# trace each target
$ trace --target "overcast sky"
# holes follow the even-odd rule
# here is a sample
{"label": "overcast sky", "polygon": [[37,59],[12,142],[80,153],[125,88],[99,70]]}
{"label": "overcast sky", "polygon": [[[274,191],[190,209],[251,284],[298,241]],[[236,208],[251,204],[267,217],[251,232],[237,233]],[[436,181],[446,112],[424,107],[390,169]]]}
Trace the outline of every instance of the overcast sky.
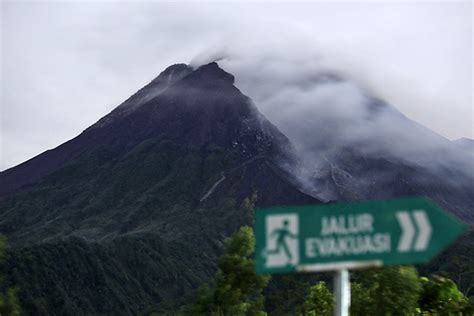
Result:
{"label": "overcast sky", "polygon": [[[221,65],[237,76],[237,85],[259,104],[261,91],[269,87],[249,86],[247,79],[268,74],[269,60],[285,60],[284,67],[306,71],[313,60],[323,61],[324,67],[346,74],[378,96],[388,101],[409,117],[450,139],[473,136],[472,73],[472,5],[471,1],[417,2],[374,2],[258,3],[231,3],[95,2],[29,2],[3,1],[1,7],[1,153],[0,170],[16,165],[77,135],[159,74],[168,65],[181,62],[198,64],[222,57]],[[291,73],[273,71],[272,76]]]}

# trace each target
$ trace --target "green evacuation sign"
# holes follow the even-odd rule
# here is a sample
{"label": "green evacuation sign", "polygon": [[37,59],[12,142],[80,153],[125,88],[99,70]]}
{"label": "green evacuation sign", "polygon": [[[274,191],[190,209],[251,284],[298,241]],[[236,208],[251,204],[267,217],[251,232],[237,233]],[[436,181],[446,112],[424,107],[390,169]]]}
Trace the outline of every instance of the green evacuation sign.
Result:
{"label": "green evacuation sign", "polygon": [[297,272],[348,269],[375,266],[419,263],[428,261],[456,239],[464,231],[465,225],[427,200],[419,197],[393,200],[291,207],[256,209],[255,216],[256,251],[257,273]]}

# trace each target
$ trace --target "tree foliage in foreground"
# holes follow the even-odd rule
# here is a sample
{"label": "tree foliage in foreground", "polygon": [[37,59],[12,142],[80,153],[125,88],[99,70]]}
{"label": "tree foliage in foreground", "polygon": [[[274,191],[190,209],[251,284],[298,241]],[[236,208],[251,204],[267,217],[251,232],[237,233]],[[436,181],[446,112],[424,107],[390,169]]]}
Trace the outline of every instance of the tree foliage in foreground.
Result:
{"label": "tree foliage in foreground", "polygon": [[425,277],[419,278],[423,288],[423,294],[420,298],[420,310],[426,314],[441,315],[474,315],[474,301],[465,297],[452,280],[440,276],[436,276],[431,279]]}
{"label": "tree foliage in foreground", "polygon": [[245,226],[232,236],[225,241],[225,254],[219,259],[218,266],[218,270],[212,283],[201,288],[198,297],[198,299],[193,311],[195,315],[214,315],[218,316],[223,315],[266,315],[263,311],[264,299],[262,292],[270,280],[270,276],[265,276],[257,275],[255,271],[255,263],[252,257],[255,249],[255,241],[253,231],[250,227]]}
{"label": "tree foliage in foreground", "polygon": [[303,313],[303,306],[312,283],[313,284],[317,283],[322,280],[320,275],[298,274],[283,274],[279,275],[273,275],[272,278],[264,292],[265,298],[265,304],[266,310],[271,316],[276,316],[299,315]]}
{"label": "tree foliage in foreground", "polygon": [[[351,304],[350,311],[352,316],[387,315],[385,316],[400,315],[458,315],[469,316],[474,315],[474,300],[466,298],[453,281],[449,279],[437,276],[431,278],[423,277],[419,278],[415,267],[396,266],[377,269],[365,270],[355,272],[353,281],[351,285]],[[334,297],[323,281],[310,288],[303,310],[303,316],[332,315],[334,304]]]}
{"label": "tree foliage in foreground", "polygon": [[304,305],[303,311],[304,315],[311,316],[329,316],[333,315],[334,305],[335,302],[333,293],[326,287],[325,282],[322,281],[317,284],[310,287],[308,295]]}
{"label": "tree foliage in foreground", "polygon": [[409,315],[415,312],[418,306],[418,299],[421,293],[421,286],[416,269],[413,267],[395,266],[383,268],[359,271],[354,273],[354,279],[352,295],[351,314],[356,315]]}
{"label": "tree foliage in foreground", "polygon": [[[449,279],[437,276],[431,278],[419,277],[416,268],[409,266],[394,266],[382,268],[357,271],[352,273],[351,296],[351,304],[350,311],[353,316],[383,315],[387,316],[404,315],[474,315],[474,301],[467,298],[458,289],[455,283]],[[263,291],[270,280],[269,276],[257,275],[255,271],[255,263],[252,257],[254,252],[255,242],[252,229],[248,227],[242,227],[238,232],[225,241],[225,253],[218,261],[218,270],[212,282],[200,289],[197,301],[188,312],[194,315],[213,315],[217,316],[232,315],[265,315]],[[291,282],[291,286],[281,289],[279,294],[271,298],[274,309],[272,315],[282,315],[288,310],[291,315],[308,316],[320,316],[332,315],[335,303],[334,295],[323,281],[309,287],[306,283],[298,284]],[[296,294],[300,295],[306,291],[304,303],[295,304],[295,300],[285,299]],[[286,289],[290,293],[283,293]]]}

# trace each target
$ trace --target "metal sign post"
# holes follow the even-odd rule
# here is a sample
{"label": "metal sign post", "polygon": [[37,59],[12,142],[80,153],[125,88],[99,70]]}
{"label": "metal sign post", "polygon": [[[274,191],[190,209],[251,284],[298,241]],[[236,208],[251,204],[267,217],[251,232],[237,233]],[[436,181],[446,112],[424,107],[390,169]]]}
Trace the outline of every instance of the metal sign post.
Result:
{"label": "metal sign post", "polygon": [[351,299],[350,282],[349,272],[346,268],[341,270],[337,270],[335,274],[334,281],[334,288],[336,301],[335,316],[349,316],[349,312]]}

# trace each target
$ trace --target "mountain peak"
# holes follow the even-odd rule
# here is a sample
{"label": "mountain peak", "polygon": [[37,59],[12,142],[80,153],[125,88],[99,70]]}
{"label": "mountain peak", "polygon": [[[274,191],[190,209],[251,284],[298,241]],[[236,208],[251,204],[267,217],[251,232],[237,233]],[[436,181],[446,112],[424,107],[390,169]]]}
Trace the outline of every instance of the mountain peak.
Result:
{"label": "mountain peak", "polygon": [[193,71],[193,68],[183,63],[178,63],[180,64],[175,64],[168,67],[163,71],[161,72],[159,76],[154,79],[151,83],[152,84],[159,82],[165,82],[169,84],[177,81],[181,79]]}
{"label": "mountain peak", "polygon": [[460,138],[453,141],[453,143],[462,148],[470,151],[474,150],[474,139],[463,137],[464,138]]}
{"label": "mountain peak", "polygon": [[211,63],[203,65],[199,67],[191,74],[188,76],[192,78],[190,79],[208,82],[215,82],[228,83],[233,84],[235,79],[233,75],[225,71],[221,68],[219,66],[216,62],[211,62]]}

